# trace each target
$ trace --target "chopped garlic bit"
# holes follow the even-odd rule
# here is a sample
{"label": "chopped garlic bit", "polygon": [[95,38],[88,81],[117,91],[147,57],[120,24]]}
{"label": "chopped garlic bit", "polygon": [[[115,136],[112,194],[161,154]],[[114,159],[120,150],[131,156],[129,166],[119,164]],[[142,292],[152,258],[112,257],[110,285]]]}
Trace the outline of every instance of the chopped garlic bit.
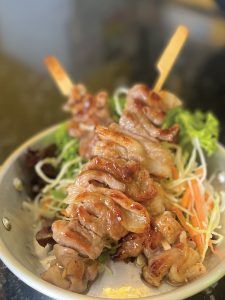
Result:
{"label": "chopped garlic bit", "polygon": [[185,231],[182,231],[180,235],[180,241],[181,243],[185,243],[187,238],[187,235]]}
{"label": "chopped garlic bit", "polygon": [[17,177],[16,176],[13,180],[13,185],[17,191],[21,192],[22,190],[23,192],[23,184],[21,180]]}
{"label": "chopped garlic bit", "polygon": [[146,260],[143,254],[142,254],[138,255],[138,256],[136,260],[136,264],[141,267],[142,267],[146,265]]}
{"label": "chopped garlic bit", "polygon": [[136,288],[129,286],[123,286],[119,288],[103,288],[102,296],[104,297],[113,298],[131,298],[144,297],[149,295],[149,290],[148,288],[144,286],[136,287]]}
{"label": "chopped garlic bit", "polygon": [[217,177],[219,182],[222,184],[224,184],[225,182],[225,171],[221,171],[223,172],[219,172]]}
{"label": "chopped garlic bit", "polygon": [[164,241],[163,239],[161,243],[164,250],[168,250],[172,248],[171,247],[169,243],[164,239]]}

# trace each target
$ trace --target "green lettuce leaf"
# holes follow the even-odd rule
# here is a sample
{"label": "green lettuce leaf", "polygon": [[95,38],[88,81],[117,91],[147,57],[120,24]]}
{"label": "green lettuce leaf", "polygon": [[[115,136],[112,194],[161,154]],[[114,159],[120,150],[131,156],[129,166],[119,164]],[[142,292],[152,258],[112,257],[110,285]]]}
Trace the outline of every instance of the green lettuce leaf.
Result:
{"label": "green lettuce leaf", "polygon": [[195,136],[198,138],[201,146],[205,151],[208,156],[212,155],[216,151],[219,134],[219,123],[217,118],[210,112],[205,113],[200,111],[192,112],[185,109],[179,107],[173,109],[168,112],[162,128],[168,128],[175,123],[180,125],[179,141],[183,149],[190,149],[192,146],[192,140]]}
{"label": "green lettuce leaf", "polygon": [[69,142],[74,141],[74,142],[63,154],[63,158],[62,158],[64,162],[67,161],[72,160],[78,153],[79,143],[77,139],[73,137],[70,137],[68,133],[67,123],[62,123],[56,131],[55,134],[55,143],[57,147],[59,153],[61,153],[64,148]]}

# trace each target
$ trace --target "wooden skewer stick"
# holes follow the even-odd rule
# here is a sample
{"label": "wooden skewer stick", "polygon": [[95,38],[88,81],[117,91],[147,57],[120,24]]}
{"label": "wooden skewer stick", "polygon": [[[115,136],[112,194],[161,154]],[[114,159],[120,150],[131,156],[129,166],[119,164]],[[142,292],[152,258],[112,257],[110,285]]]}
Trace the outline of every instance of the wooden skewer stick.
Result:
{"label": "wooden skewer stick", "polygon": [[47,67],[48,70],[55,81],[60,90],[62,94],[68,97],[70,95],[73,85],[74,85],[72,81],[67,73],[61,64],[56,57],[52,56],[49,56],[45,58],[44,62]]}
{"label": "wooden skewer stick", "polygon": [[157,69],[159,72],[159,76],[155,84],[154,89],[155,92],[159,92],[168,76],[170,71],[172,68],[174,64],[176,59],[180,52],[188,36],[188,30],[186,26],[180,25],[175,32],[171,38],[169,42],[157,63]]}

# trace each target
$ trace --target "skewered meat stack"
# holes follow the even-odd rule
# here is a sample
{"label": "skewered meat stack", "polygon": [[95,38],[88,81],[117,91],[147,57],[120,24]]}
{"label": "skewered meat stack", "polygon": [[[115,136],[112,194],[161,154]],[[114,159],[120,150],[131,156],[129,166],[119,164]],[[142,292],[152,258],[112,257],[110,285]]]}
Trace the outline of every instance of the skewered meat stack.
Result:
{"label": "skewered meat stack", "polygon": [[107,126],[113,121],[110,116],[108,108],[108,100],[109,98],[107,93],[103,91],[94,96],[87,92],[86,88],[83,85],[79,84],[73,86],[71,94],[68,101],[64,107],[64,110],[71,113],[72,117],[68,124],[69,130],[70,135],[79,139],[80,144],[79,147],[79,152],[82,157],[90,158],[92,146],[95,141],[95,135],[94,131],[95,127],[99,124]]}
{"label": "skewered meat stack", "polygon": [[[176,97],[167,92],[157,94],[144,85],[140,84],[135,86],[128,91],[126,106],[118,124],[112,123],[107,127],[98,124],[95,129],[95,140],[92,146],[91,160],[85,164],[82,170],[68,190],[68,196],[65,202],[69,205],[66,210],[70,220],[57,220],[52,224],[53,237],[57,244],[53,247],[56,259],[52,266],[41,276],[46,280],[73,291],[82,292],[86,290],[88,282],[94,280],[97,275],[97,259],[105,248],[120,241],[120,246],[114,258],[118,260],[125,260],[136,257],[143,252],[146,258],[146,264],[143,268],[143,277],[149,283],[157,287],[166,275],[172,283],[180,283],[193,278],[206,270],[200,261],[200,256],[187,240],[185,235],[172,213],[168,212],[163,190],[159,180],[172,177],[173,154],[163,145],[162,141],[172,142],[176,139],[179,128],[176,124],[167,130],[159,128],[168,110],[182,104]],[[166,241],[169,250],[163,250],[162,244]],[[81,267],[82,272],[78,272]]]}
{"label": "skewered meat stack", "polygon": [[181,104],[180,100],[168,92],[161,91],[162,86],[170,71],[188,35],[188,30],[183,26],[179,26],[156,65],[160,74],[152,92],[146,85],[138,84],[131,88],[127,93],[126,106],[118,124],[112,123],[107,106],[107,94],[102,92],[94,96],[89,95],[83,86],[73,84],[59,63],[52,57],[48,58],[47,65],[51,74],[55,79],[63,94],[71,97],[65,108],[73,114],[69,127],[72,135],[80,138],[80,153],[91,159],[84,166],[72,185],[68,189],[68,195],[65,201],[68,205],[66,210],[69,220],[58,220],[52,224],[53,238],[57,243],[54,247],[55,260],[50,267],[42,276],[45,280],[67,289],[79,292],[85,291],[89,283],[96,278],[98,265],[97,260],[103,250],[113,244],[118,243],[119,247],[113,259],[120,260],[128,260],[144,254],[145,262],[142,268],[142,274],[145,281],[155,286],[159,286],[163,278],[167,277],[171,283],[181,283],[192,279],[206,271],[193,242],[188,240],[186,234],[169,208],[164,191],[160,184],[161,180],[171,178],[174,161],[173,154],[162,142],[175,142],[179,129],[177,125],[165,130],[160,127],[168,110]]}

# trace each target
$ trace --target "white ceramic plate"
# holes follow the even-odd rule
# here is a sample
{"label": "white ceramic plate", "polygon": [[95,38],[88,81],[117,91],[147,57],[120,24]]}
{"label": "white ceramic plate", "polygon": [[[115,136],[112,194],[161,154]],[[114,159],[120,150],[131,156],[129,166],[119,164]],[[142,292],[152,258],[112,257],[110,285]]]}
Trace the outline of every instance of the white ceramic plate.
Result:
{"label": "white ceramic plate", "polygon": [[[221,261],[214,255],[209,255],[206,262],[207,268],[207,273],[194,281],[179,287],[173,287],[165,283],[158,289],[150,287],[143,282],[140,278],[140,271],[133,264],[117,263],[110,263],[113,273],[107,272],[100,276],[92,286],[86,295],[82,295],[61,289],[42,280],[39,275],[43,270],[38,258],[33,254],[34,250],[32,241],[33,231],[32,227],[33,219],[30,214],[21,208],[21,204],[27,198],[26,191],[20,192],[16,191],[13,185],[13,179],[18,176],[26,186],[27,182],[27,177],[26,168],[24,168],[24,155],[27,149],[47,145],[52,142],[53,134],[57,126],[55,126],[37,135],[24,144],[19,148],[9,157],[1,168],[0,179],[0,247],[0,257],[11,271],[28,285],[42,293],[53,298],[62,300],[77,299],[90,299],[94,297],[103,297],[103,288],[110,288],[131,287],[141,292],[148,299],[154,300],[183,299],[195,294],[208,287],[225,275],[225,259]],[[225,170],[225,151],[222,146],[218,146],[218,152],[208,160],[208,166],[209,172]],[[4,217],[8,218],[12,226],[11,230],[7,231],[3,225],[2,220]],[[223,214],[221,233],[225,234],[225,217]],[[225,240],[220,246],[220,251],[225,252]]]}

